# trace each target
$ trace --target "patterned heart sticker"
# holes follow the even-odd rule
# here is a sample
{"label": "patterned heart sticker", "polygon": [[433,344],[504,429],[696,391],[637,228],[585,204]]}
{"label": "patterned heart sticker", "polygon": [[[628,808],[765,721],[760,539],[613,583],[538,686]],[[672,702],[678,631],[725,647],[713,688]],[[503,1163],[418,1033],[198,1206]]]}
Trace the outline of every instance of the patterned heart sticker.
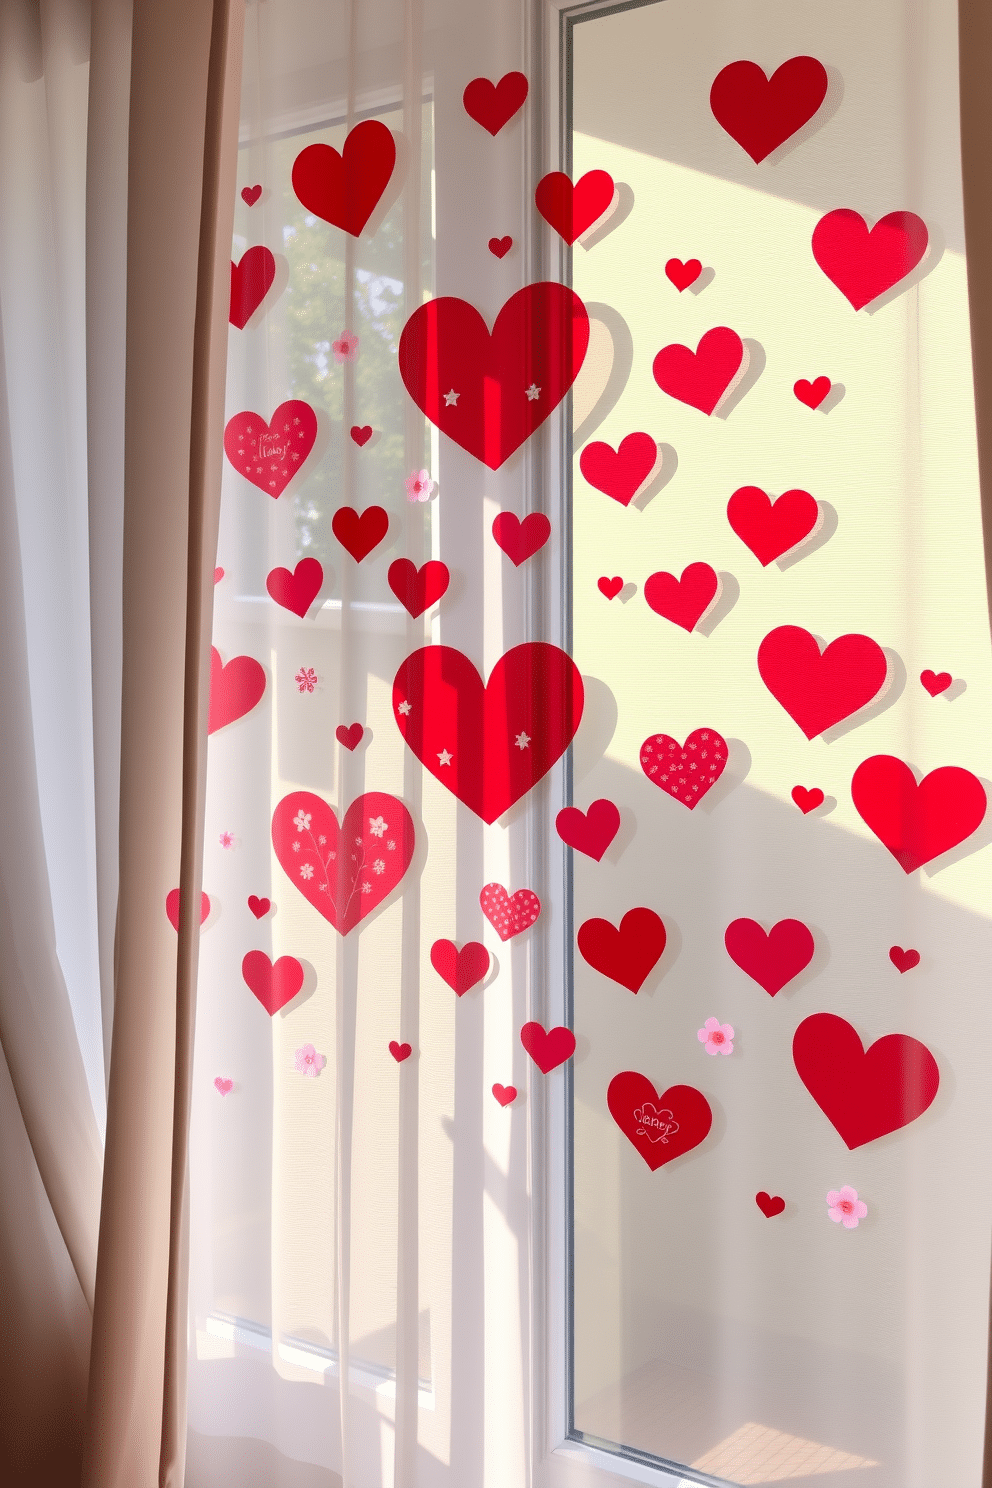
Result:
{"label": "patterned heart sticker", "polygon": [[298,154],[292,167],[292,184],[295,193],[306,210],[357,238],[363,231],[390,182],[396,161],[396,144],[391,132],[380,120],[370,119],[358,124],[348,133],[341,153],[325,143],[310,144]]}
{"label": "patterned heart sticker", "polygon": [[518,890],[512,895],[499,883],[494,882],[484,886],[480,894],[480,904],[484,914],[496,930],[503,942],[507,941],[530,927],[540,915],[541,905],[538,896],[529,889]]}
{"label": "patterned heart sticker", "polygon": [[516,1087],[512,1086],[504,1086],[498,1082],[493,1084],[492,1089],[492,1094],[500,1105],[506,1107],[514,1102],[518,1093]]}
{"label": "patterned heart sticker", "polygon": [[259,414],[249,411],[234,415],[227,423],[224,438],[224,449],[230,464],[250,482],[277,499],[301,468],[313,448],[317,433],[317,419],[313,407],[301,400],[290,400],[277,407],[269,424]]}
{"label": "patterned heart sticker", "polygon": [[700,728],[690,733],[683,746],[670,736],[659,734],[645,740],[640,749],[640,764],[645,775],[662,790],[692,810],[722,775],[727,763],[729,751],[727,743],[714,729]]}
{"label": "patterned heart sticker", "polygon": [[803,55],[787,59],[769,78],[756,62],[741,59],[725,66],[717,75],[710,89],[710,106],[715,119],[757,164],[762,161],[816,115],[824,100],[828,86],[828,74],[822,63],[813,57]]}
{"label": "patterned heart sticker", "polygon": [[243,959],[242,974],[245,982],[271,1017],[292,1000],[301,989],[304,979],[304,968],[297,958],[287,955],[282,956],[273,964],[265,953],[257,949],[247,953]]}
{"label": "patterned heart sticker", "polygon": [[459,950],[455,943],[447,939],[438,939],[432,946],[430,955],[432,966],[459,997],[483,980],[489,972],[491,958],[485,946],[479,942],[469,942]]}
{"label": "patterned heart sticker", "polygon": [[608,1088],[607,1101],[613,1120],[653,1171],[698,1146],[708,1134],[712,1125],[712,1111],[706,1098],[694,1087],[683,1085],[670,1087],[659,1095],[650,1080],[639,1072],[625,1071],[614,1076]]}
{"label": "patterned heart sticker", "polygon": [[545,1074],[567,1061],[575,1053],[576,1041],[573,1031],[561,1025],[547,1030],[539,1022],[531,1021],[522,1026],[520,1037],[522,1045],[538,1067]]}
{"label": "patterned heart sticker", "polygon": [[786,1206],[784,1198],[777,1196],[773,1196],[764,1191],[759,1191],[755,1196],[755,1202],[766,1218],[774,1217],[783,1212]]}

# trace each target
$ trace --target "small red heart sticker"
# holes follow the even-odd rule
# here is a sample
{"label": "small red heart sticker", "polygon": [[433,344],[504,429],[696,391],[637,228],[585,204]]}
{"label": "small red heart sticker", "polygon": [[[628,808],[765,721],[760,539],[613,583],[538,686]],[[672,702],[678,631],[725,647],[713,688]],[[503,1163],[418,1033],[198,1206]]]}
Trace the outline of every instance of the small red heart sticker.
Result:
{"label": "small red heart sticker", "polygon": [[284,567],[277,567],[270,571],[266,579],[266,588],[271,598],[279,605],[304,619],[310,606],[319,593],[324,577],[322,565],[316,558],[308,557],[299,561],[292,572]]}
{"label": "small red heart sticker", "polygon": [[625,913],[618,928],[606,919],[592,918],[582,923],[577,933],[577,944],[583,959],[600,973],[636,994],[663,953],[667,942],[667,933],[661,917],[646,907],[636,907]]}
{"label": "small red heart sticker", "polygon": [[764,1191],[759,1191],[755,1196],[755,1202],[766,1218],[774,1217],[783,1212],[786,1206],[783,1198],[779,1196],[773,1196]]}
{"label": "small red heart sticker", "polygon": [[269,912],[271,906],[271,902],[269,898],[249,894],[247,902],[250,910],[257,920],[263,917]]}
{"label": "small red heart sticker", "polygon": [[799,401],[812,410],[817,410],[831,391],[832,384],[830,379],[825,376],[820,376],[811,382],[805,379],[800,379],[795,382],[793,390],[795,396]]}
{"label": "small red heart sticker", "polygon": [[429,560],[419,568],[408,558],[398,558],[390,565],[387,574],[387,581],[391,590],[412,617],[417,618],[444,596],[449,586],[450,576],[447,566],[439,560]]}
{"label": "small red heart sticker", "polygon": [[525,75],[517,70],[506,74],[495,85],[489,78],[479,77],[469,81],[463,92],[463,105],[467,114],[495,137],[522,106],[528,95],[528,81]]}
{"label": "small red heart sticker", "polygon": [[364,736],[365,730],[359,722],[355,722],[350,725],[338,725],[335,731],[335,737],[341,745],[350,751],[354,751]]}
{"label": "small red heart sticker", "polygon": [[504,512],[497,515],[493,522],[492,531],[495,542],[517,567],[542,548],[550,537],[551,525],[549,518],[544,513],[532,512],[521,521],[514,513]]}
{"label": "small red heart sticker", "polygon": [[598,578],[597,586],[600,591],[611,602],[622,590],[624,586],[624,580],[621,576],[605,577]]}
{"label": "small red heart sticker", "polygon": [[250,207],[254,205],[259,199],[262,193],[262,188],[261,184],[256,184],[242,189],[241,196],[244,202]]}
{"label": "small red heart sticker", "polygon": [[459,950],[454,942],[446,939],[438,939],[431,947],[431,962],[435,970],[459,997],[483,980],[488,973],[490,966],[490,956],[485,946],[478,942],[469,942]]}
{"label": "small red heart sticker", "polygon": [[796,785],[791,792],[791,798],[804,815],[809,813],[823,804],[825,797],[823,791],[819,788],[812,788],[808,789],[800,785]]}
{"label": "small red heart sticker", "polygon": [[613,202],[616,188],[613,177],[604,170],[593,170],[585,174],[574,185],[568,176],[561,172],[550,172],[541,179],[535,191],[535,201],[539,212],[568,245],[572,245],[607,212]]}
{"label": "small red heart sticker", "polygon": [[214,583],[217,584],[224,577],[225,571],[223,567],[216,567],[214,571]]}
{"label": "small red heart sticker", "polygon": [[[178,934],[179,920],[180,890],[177,888],[170,890],[166,897],[166,909],[167,917]],[[201,907],[200,922],[202,926],[210,914],[210,900],[206,893],[201,893]]]}
{"label": "small red heart sticker", "polygon": [[354,443],[362,448],[372,437],[373,433],[373,429],[371,425],[361,426],[356,425],[351,427],[350,432],[350,436]]}
{"label": "small red heart sticker", "polygon": [[699,277],[702,270],[701,262],[697,259],[692,259],[684,262],[677,258],[672,258],[665,264],[665,274],[680,293],[693,284]]}
{"label": "small red heart sticker", "polygon": [[899,972],[903,974],[919,965],[921,959],[920,954],[917,950],[912,948],[904,949],[898,946],[892,946],[889,951],[889,959]]}
{"label": "small red heart sticker", "polygon": [[546,1030],[540,1023],[531,1021],[524,1025],[520,1034],[521,1043],[540,1070],[546,1074],[569,1059],[575,1051],[576,1042],[574,1033],[566,1027],[559,1026]]}
{"label": "small red heart sticker", "polygon": [[709,564],[699,562],[687,565],[679,579],[670,573],[662,571],[650,574],[644,585],[644,597],[649,607],[657,614],[687,631],[691,632],[716,599],[720,589],[720,581],[716,572]]}
{"label": "small red heart sticker", "polygon": [[513,244],[513,238],[508,235],[501,238],[491,237],[488,241],[488,247],[490,252],[499,259],[503,259],[510,250]]}
{"label": "small red heart sticker", "polygon": [[245,982],[267,1012],[272,1016],[291,1001],[301,989],[304,979],[304,971],[299,959],[286,955],[281,957],[273,964],[265,953],[259,950],[247,952],[242,963],[242,974]]}
{"label": "small red heart sticker", "polygon": [[498,1082],[492,1086],[492,1094],[501,1106],[505,1107],[512,1103],[516,1098],[518,1093],[516,1087],[512,1086],[504,1086]]}
{"label": "small red heart sticker", "polygon": [[400,1063],[409,1058],[412,1052],[412,1046],[408,1043],[401,1043],[394,1040],[389,1042],[388,1048],[390,1053],[396,1062]]}
{"label": "small red heart sticker", "polygon": [[356,562],[360,562],[374,550],[387,534],[389,523],[388,514],[382,507],[375,505],[365,509],[360,513],[348,506],[339,508],[334,514],[331,525],[335,536]]}
{"label": "small red heart sticker", "polygon": [[564,808],[558,812],[556,819],[556,829],[560,838],[569,846],[588,855],[599,862],[614,839],[620,827],[620,811],[610,799],[602,798],[594,801],[585,813],[575,806]]}
{"label": "small red heart sticker", "polygon": [[947,672],[936,673],[928,669],[919,674],[921,683],[931,697],[935,697],[948,689],[953,681],[952,674]]}

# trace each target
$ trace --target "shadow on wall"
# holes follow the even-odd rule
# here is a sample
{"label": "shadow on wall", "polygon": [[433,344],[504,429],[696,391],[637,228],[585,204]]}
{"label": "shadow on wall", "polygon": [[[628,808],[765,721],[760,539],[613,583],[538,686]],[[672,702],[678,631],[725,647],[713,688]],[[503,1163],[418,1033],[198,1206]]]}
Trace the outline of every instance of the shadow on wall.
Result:
{"label": "shadow on wall", "polygon": [[191,1430],[188,1434],[186,1465],[186,1488],[220,1488],[221,1484],[234,1488],[249,1484],[264,1483],[267,1488],[341,1488],[342,1480],[339,1475],[324,1467],[287,1458],[267,1442],[256,1438],[207,1436]]}

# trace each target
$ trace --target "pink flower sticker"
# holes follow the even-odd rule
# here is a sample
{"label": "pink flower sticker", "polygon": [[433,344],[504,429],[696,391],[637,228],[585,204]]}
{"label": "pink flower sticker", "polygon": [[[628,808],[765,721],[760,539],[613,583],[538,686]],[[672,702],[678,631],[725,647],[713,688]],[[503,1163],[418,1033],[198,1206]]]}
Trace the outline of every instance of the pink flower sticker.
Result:
{"label": "pink flower sticker", "polygon": [[706,1020],[702,1029],[697,1030],[697,1037],[704,1045],[706,1053],[714,1056],[719,1054],[727,1056],[733,1053],[733,1042],[735,1034],[732,1026],[728,1024],[721,1024],[717,1018],[711,1017]]}
{"label": "pink flower sticker", "polygon": [[859,1199],[857,1191],[848,1185],[838,1191],[832,1190],[827,1193],[828,1216],[834,1223],[842,1223],[845,1229],[857,1228],[860,1220],[866,1217],[868,1212],[867,1205]]}
{"label": "pink flower sticker", "polygon": [[326,1063],[326,1057],[317,1052],[312,1044],[306,1044],[295,1051],[295,1070],[308,1078],[316,1078],[324,1067]]}
{"label": "pink flower sticker", "polygon": [[404,481],[407,497],[410,502],[427,502],[437,487],[426,469],[421,469],[410,474]]}
{"label": "pink flower sticker", "polygon": [[298,685],[298,689],[300,693],[313,693],[317,685],[318,679],[317,675],[314,669],[310,667],[302,667],[296,675],[294,679]]}
{"label": "pink flower sticker", "polygon": [[222,847],[226,849],[233,847],[235,839],[233,833],[224,830],[219,836],[219,842]]}
{"label": "pink flower sticker", "polygon": [[359,338],[351,332],[344,330],[338,339],[334,340],[332,344],[332,349],[336,363],[341,364],[347,361],[354,361],[357,357]]}

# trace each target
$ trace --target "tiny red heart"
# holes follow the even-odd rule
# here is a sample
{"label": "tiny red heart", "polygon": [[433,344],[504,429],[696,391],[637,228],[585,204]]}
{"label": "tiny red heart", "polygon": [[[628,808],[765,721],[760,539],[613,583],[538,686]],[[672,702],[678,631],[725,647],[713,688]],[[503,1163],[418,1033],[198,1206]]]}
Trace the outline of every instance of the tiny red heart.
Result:
{"label": "tiny red heart", "polygon": [[359,513],[349,506],[338,508],[332,519],[332,531],[342,545],[357,562],[361,562],[383,539],[388,531],[389,519],[387,512],[381,506],[373,505]]}
{"label": "tiny red heart", "polygon": [[360,447],[364,446],[372,437],[374,431],[371,425],[359,426],[355,425],[350,428],[350,438]]}
{"label": "tiny red heart", "polygon": [[783,1212],[786,1206],[784,1199],[779,1196],[773,1196],[764,1191],[759,1191],[755,1196],[755,1202],[766,1218],[774,1217]]}
{"label": "tiny red heart", "polygon": [[254,205],[259,199],[262,193],[262,187],[260,183],[255,185],[243,188],[241,192],[241,196],[244,202],[250,207]]}
{"label": "tiny red heart", "polygon": [[935,673],[928,668],[922,672],[920,676],[921,683],[930,696],[934,697],[947,690],[952,682],[952,674],[947,672]]}
{"label": "tiny red heart", "polygon": [[898,971],[902,974],[914,968],[919,964],[921,959],[920,954],[917,950],[910,948],[904,949],[898,946],[892,946],[889,951],[889,959]]}
{"label": "tiny red heart", "polygon": [[454,942],[446,939],[439,939],[431,946],[431,962],[434,968],[459,997],[483,980],[488,973],[490,966],[490,956],[485,946],[478,942],[469,942],[459,951]]}
{"label": "tiny red heart", "polygon": [[339,743],[350,751],[354,751],[364,736],[364,727],[356,721],[349,726],[339,724],[335,731],[335,736]]}
{"label": "tiny red heart", "polygon": [[808,789],[798,784],[791,792],[791,796],[794,802],[804,815],[809,813],[823,804],[825,798],[822,790],[818,788]]}
{"label": "tiny red heart", "polygon": [[499,1104],[504,1107],[512,1103],[517,1097],[517,1089],[513,1086],[504,1086],[497,1082],[492,1087],[492,1093]]}
{"label": "tiny red heart", "polygon": [[271,902],[269,898],[249,894],[247,902],[250,910],[257,920],[263,917],[269,912],[271,906]]}
{"label": "tiny red heart", "polygon": [[214,571],[214,584],[218,583],[224,577],[225,571],[223,567],[216,567]]}
{"label": "tiny red heart", "polygon": [[525,1024],[520,1033],[521,1043],[541,1071],[546,1074],[565,1062],[574,1054],[576,1045],[575,1034],[567,1027],[559,1026],[546,1030],[540,1023],[532,1021]]}
{"label": "tiny red heart", "polygon": [[721,582],[716,572],[708,563],[696,562],[684,568],[680,579],[671,573],[660,571],[650,575],[644,583],[644,598],[650,608],[659,615],[687,631],[691,632],[719,595]]}
{"label": "tiny red heart", "polygon": [[832,384],[830,379],[825,376],[820,376],[812,382],[805,379],[796,380],[793,390],[796,398],[806,406],[813,410],[819,407],[831,391]]}
{"label": "tiny red heart", "polygon": [[412,1052],[412,1047],[408,1042],[401,1043],[394,1040],[389,1042],[388,1048],[390,1053],[396,1062],[400,1063],[409,1058]]}
{"label": "tiny red heart", "polygon": [[[179,924],[179,915],[180,893],[179,889],[175,888],[168,893],[166,899],[166,910],[167,916],[174,929],[178,932]],[[200,920],[201,926],[210,914],[210,900],[206,893],[201,893],[201,909]]]}
{"label": "tiny red heart", "polygon": [[491,237],[488,241],[488,247],[490,252],[499,259],[503,259],[510,250],[513,244],[513,238],[508,235],[501,238]]}
{"label": "tiny red heart", "polygon": [[598,581],[598,587],[601,593],[609,600],[615,598],[622,590],[624,586],[624,581],[622,577],[618,576],[611,577],[600,577]]}
{"label": "tiny red heart", "polygon": [[221,1077],[217,1076],[214,1080],[214,1086],[223,1097],[233,1089],[233,1079]]}
{"label": "tiny red heart", "polygon": [[514,513],[502,512],[494,519],[492,529],[494,540],[501,549],[517,567],[542,548],[550,537],[551,525],[549,518],[544,513],[532,512],[521,521]]}
{"label": "tiny red heart", "polygon": [[693,284],[698,278],[702,270],[701,262],[695,258],[684,262],[677,258],[671,258],[665,265],[665,274],[680,293]]}

